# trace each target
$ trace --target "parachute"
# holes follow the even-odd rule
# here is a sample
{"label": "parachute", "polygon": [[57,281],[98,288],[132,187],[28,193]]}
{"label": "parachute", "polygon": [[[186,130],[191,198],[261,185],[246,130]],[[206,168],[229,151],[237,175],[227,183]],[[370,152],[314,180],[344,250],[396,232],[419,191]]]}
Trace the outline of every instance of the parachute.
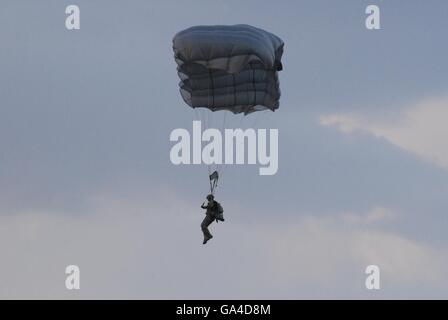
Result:
{"label": "parachute", "polygon": [[247,25],[236,25],[232,26],[197,26],[189,28],[176,34],[173,40],[173,48],[179,76],[181,80],[179,84],[181,96],[186,103],[193,108],[201,107],[210,109],[211,111],[228,110],[236,114],[242,113],[246,115],[255,111],[268,110],[275,111],[279,106],[280,93],[278,76],[277,72],[282,70],[281,60],[284,44],[280,38],[264,30]]}
{"label": "parachute", "polygon": [[[280,90],[278,74],[283,68],[281,60],[285,43],[274,34],[249,25],[240,24],[229,26],[220,25],[212,26],[194,26],[179,32],[173,38],[174,57],[177,64],[177,69],[180,80],[180,93],[185,103],[194,109],[206,110],[212,114],[217,111],[229,111],[236,115],[246,115],[259,111],[269,110],[274,111],[279,108]],[[211,193],[216,189],[219,173],[218,165],[212,174],[209,166],[209,174]],[[202,115],[203,122],[210,118],[210,114]],[[227,112],[225,112],[222,128],[224,129]]]}

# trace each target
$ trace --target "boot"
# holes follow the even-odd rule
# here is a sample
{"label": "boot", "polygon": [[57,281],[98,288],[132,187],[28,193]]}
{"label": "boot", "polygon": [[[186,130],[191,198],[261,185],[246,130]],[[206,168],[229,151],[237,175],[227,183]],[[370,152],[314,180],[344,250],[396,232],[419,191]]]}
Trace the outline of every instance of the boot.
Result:
{"label": "boot", "polygon": [[213,236],[211,235],[208,237],[204,237],[203,245],[204,244],[206,244],[209,240],[213,238]]}

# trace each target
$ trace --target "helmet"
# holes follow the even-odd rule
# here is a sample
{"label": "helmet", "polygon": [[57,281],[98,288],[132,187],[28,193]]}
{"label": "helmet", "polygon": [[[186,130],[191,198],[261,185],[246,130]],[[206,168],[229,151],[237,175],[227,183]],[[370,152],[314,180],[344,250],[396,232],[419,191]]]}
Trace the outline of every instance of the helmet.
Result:
{"label": "helmet", "polygon": [[210,195],[207,195],[206,199],[209,200],[209,201],[214,199],[214,196],[212,194],[208,194]]}

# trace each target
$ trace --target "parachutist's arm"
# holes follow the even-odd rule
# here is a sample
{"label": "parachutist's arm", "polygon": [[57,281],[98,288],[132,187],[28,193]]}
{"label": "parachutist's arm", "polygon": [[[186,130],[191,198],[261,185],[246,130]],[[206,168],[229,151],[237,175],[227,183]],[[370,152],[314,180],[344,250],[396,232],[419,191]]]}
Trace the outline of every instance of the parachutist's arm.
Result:
{"label": "parachutist's arm", "polygon": [[201,207],[203,209],[207,209],[208,208],[207,204],[205,207],[204,204],[202,204]]}

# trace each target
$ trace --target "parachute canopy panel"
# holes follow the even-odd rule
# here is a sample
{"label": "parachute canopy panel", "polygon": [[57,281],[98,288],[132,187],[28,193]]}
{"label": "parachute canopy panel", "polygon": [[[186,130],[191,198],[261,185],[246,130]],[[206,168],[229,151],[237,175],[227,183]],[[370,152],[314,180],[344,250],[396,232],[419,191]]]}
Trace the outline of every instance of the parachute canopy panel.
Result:
{"label": "parachute canopy panel", "polygon": [[222,110],[228,110],[234,113],[242,113],[246,114],[256,111],[269,109],[273,111],[279,107],[280,90],[279,86],[278,73],[282,68],[281,60],[284,44],[280,38],[273,34],[258,28],[247,25],[235,25],[233,26],[197,26],[189,28],[176,34],[173,40],[173,48],[179,76],[181,80],[179,84],[181,94],[185,102],[193,108],[202,107],[215,111]]}

